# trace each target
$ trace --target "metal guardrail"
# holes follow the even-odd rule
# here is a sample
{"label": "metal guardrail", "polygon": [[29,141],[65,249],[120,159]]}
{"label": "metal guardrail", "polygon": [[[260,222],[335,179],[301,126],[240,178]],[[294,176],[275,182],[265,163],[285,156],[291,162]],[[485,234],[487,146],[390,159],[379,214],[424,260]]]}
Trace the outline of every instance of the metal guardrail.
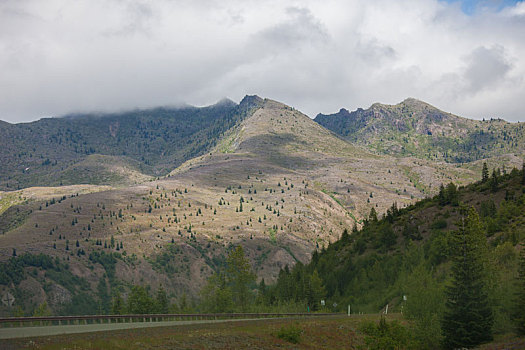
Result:
{"label": "metal guardrail", "polygon": [[70,316],[45,316],[23,317],[14,317],[0,318],[0,327],[25,326],[63,325],[70,325],[112,323],[152,322],[173,321],[199,320],[240,319],[292,317],[314,317],[321,316],[340,315],[335,313],[207,313],[203,314],[139,314],[117,315],[92,315]]}

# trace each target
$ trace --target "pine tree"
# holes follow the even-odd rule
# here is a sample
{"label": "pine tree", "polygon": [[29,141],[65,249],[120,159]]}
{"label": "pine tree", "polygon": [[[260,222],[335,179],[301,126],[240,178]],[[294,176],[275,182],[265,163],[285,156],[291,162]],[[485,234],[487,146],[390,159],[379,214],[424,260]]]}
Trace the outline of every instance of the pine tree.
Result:
{"label": "pine tree", "polygon": [[522,166],[522,184],[525,185],[525,161]]}
{"label": "pine tree", "polygon": [[484,183],[488,181],[489,177],[489,172],[486,161],[485,163],[484,161],[482,171],[482,182]]}
{"label": "pine tree", "polygon": [[514,320],[518,334],[525,335],[525,242],[522,246],[520,255],[520,259],[519,274],[517,282],[517,291],[516,306],[515,311]]}
{"label": "pine tree", "polygon": [[489,302],[486,284],[486,262],[487,242],[477,213],[474,208],[469,208],[467,217],[462,219],[461,227],[454,235],[457,249],[453,262],[452,272],[453,276],[453,282],[446,290],[446,311],[442,323],[442,329],[444,337],[444,346],[451,349],[456,348],[470,348],[488,341],[492,340],[492,334],[493,314]]}
{"label": "pine tree", "polygon": [[326,295],[326,291],[321,278],[316,270],[314,270],[311,276],[307,279],[308,287],[307,285],[308,291],[307,296],[308,294],[307,302],[313,312],[314,311],[318,310],[321,301]]}
{"label": "pine tree", "polygon": [[499,183],[499,169],[493,169],[492,175],[490,179],[491,190],[495,193],[498,189]]}
{"label": "pine tree", "polygon": [[250,301],[251,295],[250,285],[255,282],[256,276],[252,271],[249,260],[245,256],[242,246],[238,246],[232,250],[227,258],[227,280],[231,288],[234,300],[243,312],[246,312],[248,306]]}
{"label": "pine tree", "polygon": [[119,315],[124,313],[125,311],[125,305],[121,295],[119,292],[115,292],[117,293],[114,295],[112,306],[112,314]]}
{"label": "pine tree", "polygon": [[350,238],[350,236],[347,229],[345,228],[341,236],[341,239],[339,239],[343,242],[347,242]]}
{"label": "pine tree", "polygon": [[370,211],[369,217],[369,221],[372,223],[377,223],[378,219],[377,217],[377,213],[375,209],[375,208],[372,207]]}
{"label": "pine tree", "polygon": [[156,312],[159,313],[163,314],[167,314],[169,311],[169,303],[168,299],[167,294],[164,288],[161,286],[157,291],[155,299]]}
{"label": "pine tree", "polygon": [[443,184],[441,184],[440,187],[438,197],[439,204],[442,206],[444,206],[446,203],[445,189]]}

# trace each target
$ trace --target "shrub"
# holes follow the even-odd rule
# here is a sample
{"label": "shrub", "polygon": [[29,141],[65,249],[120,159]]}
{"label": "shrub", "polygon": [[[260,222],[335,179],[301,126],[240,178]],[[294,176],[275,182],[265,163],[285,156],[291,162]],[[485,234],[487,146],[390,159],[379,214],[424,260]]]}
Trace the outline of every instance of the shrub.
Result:
{"label": "shrub", "polygon": [[299,328],[293,325],[288,325],[290,326],[282,326],[277,335],[277,337],[283,340],[287,341],[291,343],[296,344],[300,342],[300,338],[303,331]]}
{"label": "shrub", "polygon": [[400,349],[409,349],[414,347],[409,331],[397,321],[387,322],[385,317],[381,317],[380,321],[376,323],[372,321],[365,321],[360,325],[360,329],[365,335],[365,341],[369,349],[373,350],[375,349],[380,350],[393,349],[391,350]]}

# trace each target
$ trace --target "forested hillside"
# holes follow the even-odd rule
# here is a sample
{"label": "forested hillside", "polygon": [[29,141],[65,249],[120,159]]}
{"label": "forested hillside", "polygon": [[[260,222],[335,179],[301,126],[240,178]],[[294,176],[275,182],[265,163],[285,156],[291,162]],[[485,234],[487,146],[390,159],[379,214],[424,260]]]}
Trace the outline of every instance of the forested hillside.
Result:
{"label": "forested hillside", "polygon": [[[351,233],[344,231],[340,240],[314,253],[311,261],[308,265],[297,264],[294,268],[282,270],[275,286],[268,289],[265,298],[271,303],[301,302],[310,303],[310,308],[318,310],[321,295],[327,298],[328,309],[344,312],[349,304],[354,312],[377,313],[388,305],[390,312],[402,312],[415,321],[421,342],[431,348],[439,346],[441,338],[441,322],[445,309],[446,291],[454,281],[451,270],[454,258],[463,244],[462,236],[469,227],[478,227],[487,243],[486,252],[477,257],[485,270],[488,299],[494,318],[493,330],[497,333],[513,329],[512,320],[517,303],[516,296],[525,282],[518,283],[519,251],[525,248],[525,171],[513,169],[510,173],[502,173],[495,169],[489,177],[486,170],[482,181],[458,189],[453,183],[441,188],[440,194],[399,210],[394,203],[389,211],[379,219],[373,209],[361,230],[354,229]],[[312,289],[312,282],[320,278],[322,287]],[[313,299],[311,293],[320,294]],[[475,210],[469,213],[469,207]]]}
{"label": "forested hillside", "polygon": [[110,114],[92,114],[67,116],[60,118],[46,118],[30,123],[16,124],[0,123],[0,164],[0,190],[12,190],[32,186],[64,185],[81,183],[100,184],[111,184],[115,182],[127,182],[122,173],[134,172],[154,176],[164,175],[189,159],[202,154],[214,146],[222,134],[250,114],[259,102],[258,98],[248,96],[238,105],[229,100],[224,100],[212,106],[200,108],[192,107],[168,108],[159,108]]}

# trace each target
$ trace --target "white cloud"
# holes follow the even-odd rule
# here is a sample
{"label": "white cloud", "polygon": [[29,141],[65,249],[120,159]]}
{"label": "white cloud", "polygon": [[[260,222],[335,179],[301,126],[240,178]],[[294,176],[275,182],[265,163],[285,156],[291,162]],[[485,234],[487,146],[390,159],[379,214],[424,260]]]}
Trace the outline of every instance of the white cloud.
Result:
{"label": "white cloud", "polygon": [[77,111],[111,110],[181,103],[201,105],[212,103],[226,96],[239,101],[245,95],[254,93],[290,104],[310,115],[368,106],[374,102],[396,103],[409,96],[419,98],[453,113],[477,118],[499,116],[511,120],[524,120],[525,72],[525,43],[521,38],[525,30],[524,2],[497,12],[487,9],[470,16],[463,13],[459,5],[433,0],[368,1],[348,0],[303,1],[207,0],[201,1],[179,0],[139,1],[67,0],[3,0],[0,7],[0,119],[16,122]]}

